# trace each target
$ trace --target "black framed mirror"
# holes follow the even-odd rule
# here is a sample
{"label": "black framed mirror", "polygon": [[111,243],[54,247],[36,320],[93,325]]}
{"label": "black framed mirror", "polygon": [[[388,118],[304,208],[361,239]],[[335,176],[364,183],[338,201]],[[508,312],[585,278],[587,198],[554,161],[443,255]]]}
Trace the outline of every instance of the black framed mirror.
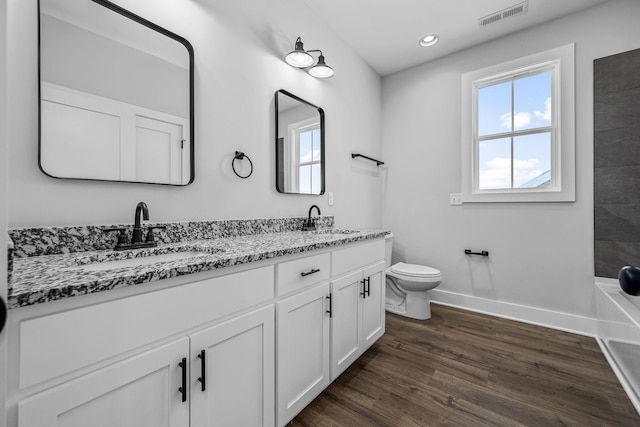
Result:
{"label": "black framed mirror", "polygon": [[324,110],[284,90],[280,90],[275,93],[276,165],[276,190],[281,193],[315,195],[322,195],[325,191],[325,147]]}
{"label": "black framed mirror", "polygon": [[192,45],[185,39],[107,0],[39,0],[39,167],[47,175],[56,178],[144,183],[184,186],[194,181],[194,55]]}

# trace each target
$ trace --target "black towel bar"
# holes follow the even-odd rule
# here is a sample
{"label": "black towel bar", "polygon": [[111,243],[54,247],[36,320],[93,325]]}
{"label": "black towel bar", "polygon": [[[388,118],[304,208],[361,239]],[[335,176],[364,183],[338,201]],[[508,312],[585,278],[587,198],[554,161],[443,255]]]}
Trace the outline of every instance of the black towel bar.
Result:
{"label": "black towel bar", "polygon": [[465,254],[470,255],[479,255],[487,257],[489,256],[489,252],[488,251],[474,252],[473,252],[469,249],[465,249],[464,252]]}
{"label": "black towel bar", "polygon": [[384,162],[372,158],[361,154],[353,153],[351,154],[352,158],[361,157],[374,162],[379,166],[384,164]]}

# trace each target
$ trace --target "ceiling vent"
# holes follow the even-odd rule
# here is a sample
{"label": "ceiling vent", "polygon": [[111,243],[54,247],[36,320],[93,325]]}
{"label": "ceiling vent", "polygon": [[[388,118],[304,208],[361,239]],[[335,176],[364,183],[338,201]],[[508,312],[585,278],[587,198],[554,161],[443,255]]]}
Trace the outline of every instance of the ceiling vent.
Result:
{"label": "ceiling vent", "polygon": [[527,12],[528,10],[528,0],[494,13],[485,16],[478,19],[479,26],[482,27],[502,21]]}

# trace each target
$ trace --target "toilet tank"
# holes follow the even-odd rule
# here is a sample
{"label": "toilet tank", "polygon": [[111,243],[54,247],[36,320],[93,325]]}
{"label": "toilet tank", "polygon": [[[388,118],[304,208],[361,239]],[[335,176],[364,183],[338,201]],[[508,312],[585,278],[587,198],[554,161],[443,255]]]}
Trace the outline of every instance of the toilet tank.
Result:
{"label": "toilet tank", "polygon": [[391,265],[392,255],[392,251],[394,236],[391,232],[385,236],[385,267],[390,267]]}

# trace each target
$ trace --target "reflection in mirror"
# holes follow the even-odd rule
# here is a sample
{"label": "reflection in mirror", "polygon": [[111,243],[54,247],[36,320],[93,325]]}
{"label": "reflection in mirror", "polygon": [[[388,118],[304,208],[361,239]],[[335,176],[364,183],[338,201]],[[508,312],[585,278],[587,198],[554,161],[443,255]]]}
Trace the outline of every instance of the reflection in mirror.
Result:
{"label": "reflection in mirror", "polygon": [[284,90],[278,90],[275,98],[276,112],[276,187],[278,192],[285,193],[321,195],[325,192],[324,113],[322,109]]}
{"label": "reflection in mirror", "polygon": [[39,160],[41,170],[49,177],[185,185],[192,182],[194,177],[193,98],[193,50],[188,41],[105,0],[39,0],[40,131]]}

